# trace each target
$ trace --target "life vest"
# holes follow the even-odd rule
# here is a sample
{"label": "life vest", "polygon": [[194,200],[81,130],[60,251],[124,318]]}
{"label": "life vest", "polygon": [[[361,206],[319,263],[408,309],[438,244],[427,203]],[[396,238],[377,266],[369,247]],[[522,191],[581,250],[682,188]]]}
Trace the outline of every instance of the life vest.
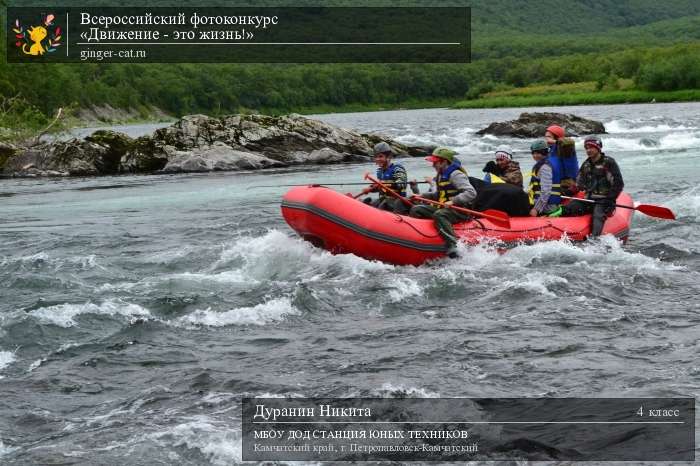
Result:
{"label": "life vest", "polygon": [[460,192],[450,181],[450,176],[456,169],[468,176],[467,171],[461,166],[461,162],[458,160],[454,160],[444,171],[434,178],[435,179],[438,195],[438,202],[445,202],[450,200]]}
{"label": "life vest", "polygon": [[[393,183],[397,181],[395,177],[397,169],[399,169],[405,172],[405,170],[402,165],[396,163],[392,163],[384,170],[380,169],[382,168],[377,168],[376,177],[381,181],[385,181]],[[394,184],[388,186],[402,196],[406,198],[406,189],[404,184],[403,190],[399,191],[398,192],[395,188],[396,185],[392,185]],[[385,192],[380,190],[380,196],[382,197],[386,196]]]}
{"label": "life vest", "polygon": [[613,177],[608,168],[608,158],[603,153],[598,161],[594,163],[589,159],[586,160],[582,169],[583,187],[589,197],[606,197],[612,189],[613,183]]}
{"label": "life vest", "polygon": [[560,175],[560,179],[567,179],[569,178],[575,180],[578,174],[579,168],[578,160],[574,149],[572,156],[566,157],[560,157],[558,153],[558,144],[554,144],[550,146],[549,157],[550,162],[555,169],[558,167]]}
{"label": "life vest", "polygon": [[505,183],[506,183],[506,181],[496,175],[491,173],[487,173],[484,177],[484,182],[488,184]]}
{"label": "life vest", "polygon": [[552,186],[550,195],[548,200],[548,204],[560,204],[561,200],[561,177],[559,168],[551,161],[549,157],[546,157],[535,164],[530,175],[530,181],[528,191],[531,206],[534,206],[536,201],[541,196],[541,187],[539,173],[542,166],[546,164],[550,166],[552,170]]}

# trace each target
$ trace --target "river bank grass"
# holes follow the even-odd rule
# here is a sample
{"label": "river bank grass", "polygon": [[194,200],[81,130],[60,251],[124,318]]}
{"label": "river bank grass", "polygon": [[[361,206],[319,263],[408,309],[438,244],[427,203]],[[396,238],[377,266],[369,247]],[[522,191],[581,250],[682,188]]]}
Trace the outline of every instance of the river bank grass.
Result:
{"label": "river bank grass", "polygon": [[539,85],[486,93],[475,99],[459,101],[450,107],[457,109],[519,107],[560,106],[628,104],[635,103],[655,103],[700,101],[700,89],[695,89],[671,91],[648,91],[631,88],[628,84],[623,84],[621,89],[597,90],[597,82],[584,82],[578,83],[555,85]]}
{"label": "river bank grass", "polygon": [[337,105],[324,105],[296,108],[291,110],[269,109],[262,109],[259,111],[245,111],[241,113],[262,113],[276,116],[291,113],[296,113],[304,115],[339,113],[355,113],[385,111],[406,110],[440,108],[447,108],[453,105],[455,99],[436,99],[432,100],[412,100],[395,103],[360,104],[356,103],[336,106]]}

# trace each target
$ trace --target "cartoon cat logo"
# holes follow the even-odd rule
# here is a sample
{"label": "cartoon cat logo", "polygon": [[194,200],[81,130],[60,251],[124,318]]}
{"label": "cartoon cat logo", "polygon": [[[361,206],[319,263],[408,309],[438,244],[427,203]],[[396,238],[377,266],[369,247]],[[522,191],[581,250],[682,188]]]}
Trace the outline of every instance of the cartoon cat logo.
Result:
{"label": "cartoon cat logo", "polygon": [[49,53],[54,52],[61,43],[61,27],[56,27],[52,29],[53,21],[55,17],[53,14],[49,14],[43,20],[41,25],[37,26],[32,26],[26,29],[21,25],[18,18],[15,22],[15,28],[13,28],[17,40],[15,44],[25,55],[40,56],[47,52]]}

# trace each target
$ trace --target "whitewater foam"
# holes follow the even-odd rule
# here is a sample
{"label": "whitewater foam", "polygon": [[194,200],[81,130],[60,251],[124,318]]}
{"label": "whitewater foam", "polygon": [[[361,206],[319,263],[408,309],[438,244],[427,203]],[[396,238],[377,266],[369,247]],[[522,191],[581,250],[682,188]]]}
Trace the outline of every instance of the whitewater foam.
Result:
{"label": "whitewater foam", "polygon": [[700,214],[700,187],[695,187],[678,195],[667,201],[664,205],[670,208],[675,212],[677,217],[693,217],[697,218]]}
{"label": "whitewater foam", "polygon": [[258,280],[245,276],[243,270],[229,270],[215,273],[199,272],[185,272],[173,274],[165,274],[154,277],[149,277],[139,281],[131,282],[107,283],[101,285],[95,288],[96,291],[101,293],[118,292],[129,292],[133,294],[145,294],[150,292],[160,285],[165,284],[170,284],[174,281],[191,282],[195,286],[199,284],[213,283],[229,285],[246,285],[246,287],[254,287],[260,283]]}
{"label": "whitewater foam", "polygon": [[0,266],[5,267],[13,263],[20,264],[24,266],[28,265],[34,268],[50,267],[57,271],[66,265],[77,265],[81,269],[86,270],[99,267],[104,268],[98,264],[96,255],[92,254],[84,256],[77,256],[65,258],[55,258],[45,251],[42,251],[31,255],[14,257],[8,256],[4,256],[0,262]]}
{"label": "whitewater foam", "polygon": [[12,447],[5,445],[0,439],[0,458],[1,458],[11,453],[17,449],[16,447]]}
{"label": "whitewater foam", "polygon": [[183,245],[179,247],[151,253],[145,256],[142,260],[147,263],[160,264],[169,264],[178,260],[184,258],[193,254],[197,254],[202,252],[201,250],[189,245]]}
{"label": "whitewater foam", "polygon": [[153,439],[160,441],[167,440],[170,445],[177,447],[183,446],[189,449],[198,451],[208,459],[212,464],[219,465],[239,464],[242,460],[241,439],[240,431],[233,429],[231,425],[222,425],[206,416],[194,416],[193,420],[176,425],[165,430],[151,435]]}
{"label": "whitewater foam", "polygon": [[449,146],[457,145],[473,137],[477,129],[465,126],[455,128],[439,129],[433,132],[414,132],[398,136],[394,139],[406,145],[421,145],[425,146],[433,144]]}
{"label": "whitewater foam", "polygon": [[243,236],[225,246],[218,261],[213,265],[212,269],[230,266],[234,261],[242,262],[239,270],[245,277],[260,280],[297,280],[316,275],[320,273],[327,275],[341,275],[345,276],[349,273],[356,276],[394,269],[391,265],[366,260],[354,255],[333,255],[326,251],[314,247],[309,243],[299,238],[292,238],[278,230],[270,230],[265,235],[257,237]]}
{"label": "whitewater foam", "polygon": [[47,358],[43,357],[45,358],[42,358],[38,359],[31,363],[27,370],[27,372],[31,372],[40,367],[43,363],[47,361]]}
{"label": "whitewater foam", "polygon": [[398,396],[412,398],[440,398],[440,393],[431,391],[420,387],[414,387],[401,384],[395,384],[388,382],[383,384],[379,390],[374,390],[377,396],[388,398],[390,398]]}
{"label": "whitewater foam", "polygon": [[459,271],[476,271],[493,266],[495,262],[500,261],[502,256],[494,246],[494,245],[488,242],[484,242],[476,245],[467,245],[463,243],[458,243],[458,247],[459,259],[447,261],[441,261],[435,264],[440,267],[445,267],[450,270]]}
{"label": "whitewater foam", "polygon": [[615,120],[605,123],[606,132],[611,134],[622,133],[645,133],[664,132],[675,131],[694,130],[699,128],[680,124],[671,125],[667,124],[649,125],[635,126],[635,124],[644,123],[640,120],[634,120],[623,119],[619,120]]}
{"label": "whitewater foam", "polygon": [[527,267],[535,262],[559,264],[564,263],[569,263],[576,266],[597,267],[605,265],[617,270],[624,270],[628,273],[632,272],[645,273],[657,271],[667,272],[685,270],[683,267],[641,254],[627,250],[618,239],[611,235],[603,235],[596,241],[575,244],[565,239],[554,241],[540,242],[529,245],[521,245],[509,251],[503,256],[515,266]]}
{"label": "whitewater foam", "polygon": [[429,146],[434,145],[451,147],[460,154],[469,154],[480,153],[478,154],[492,153],[499,144],[500,138],[491,135],[475,136],[476,129],[468,127],[461,127],[459,128],[449,129],[442,132],[430,133],[407,134],[396,137],[397,141],[410,146]]}
{"label": "whitewater foam", "polygon": [[2,370],[11,364],[16,360],[16,357],[14,352],[4,351],[0,351],[0,370]]}
{"label": "whitewater foam", "polygon": [[549,286],[557,284],[568,284],[568,282],[565,278],[539,272],[532,272],[520,279],[503,281],[500,285],[501,289],[505,290],[508,289],[523,289],[532,293],[536,293],[553,297],[557,297],[556,293],[549,290]]}
{"label": "whitewater foam", "polygon": [[546,241],[520,245],[502,253],[488,245],[466,246],[460,245],[460,258],[456,260],[442,261],[433,267],[420,268],[442,284],[448,283],[453,285],[471,282],[488,285],[490,290],[489,296],[509,290],[521,290],[552,297],[557,296],[561,291],[561,287],[572,286],[567,278],[558,273],[552,274],[551,269],[567,264],[580,270],[594,270],[598,273],[609,273],[628,281],[635,276],[664,277],[669,273],[685,271],[685,267],[627,250],[613,235],[606,235],[591,243],[573,243],[566,238],[556,241]]}
{"label": "whitewater foam", "polygon": [[421,296],[424,292],[416,280],[411,279],[407,277],[399,277],[393,281],[390,286],[393,288],[389,292],[390,301],[395,303],[400,302],[409,297],[416,296]]}
{"label": "whitewater foam", "polygon": [[173,322],[175,325],[189,327],[203,326],[212,327],[220,327],[232,325],[264,325],[268,323],[280,321],[287,315],[297,315],[301,312],[295,308],[288,297],[283,297],[270,300],[264,303],[255,306],[238,308],[223,312],[212,311],[211,309],[201,310],[197,310],[192,313],[177,319]]}
{"label": "whitewater foam", "polygon": [[259,281],[251,278],[244,275],[243,271],[239,270],[231,270],[218,273],[193,273],[187,272],[168,276],[167,279],[179,279],[198,282],[214,282],[226,284],[249,284],[252,286],[260,283]]}
{"label": "whitewater foam", "polygon": [[700,133],[695,132],[691,133],[667,134],[658,139],[650,138],[642,138],[608,137],[604,138],[605,150],[611,153],[616,152],[675,150],[680,150],[700,148]]}
{"label": "whitewater foam", "polygon": [[72,304],[68,303],[41,308],[32,311],[28,314],[37,319],[43,323],[55,325],[66,328],[78,325],[74,319],[78,316],[84,314],[93,314],[113,316],[140,317],[151,318],[151,313],[146,309],[138,305],[117,300],[108,300],[99,305],[90,302],[82,304]]}

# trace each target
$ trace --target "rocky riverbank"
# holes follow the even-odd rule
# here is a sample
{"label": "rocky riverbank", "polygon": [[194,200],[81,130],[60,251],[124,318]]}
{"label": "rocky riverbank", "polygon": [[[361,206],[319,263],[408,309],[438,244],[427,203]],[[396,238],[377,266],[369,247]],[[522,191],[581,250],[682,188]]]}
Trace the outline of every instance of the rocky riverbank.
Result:
{"label": "rocky riverbank", "polygon": [[279,117],[260,115],[234,115],[218,118],[201,115],[185,116],[171,126],[157,130],[153,135],[132,138],[122,133],[102,129],[85,138],[47,142],[29,147],[0,144],[0,166],[3,176],[20,177],[53,176],[93,176],[132,173],[178,173],[276,168],[308,164],[325,164],[368,161],[372,154],[372,145],[381,140],[388,142],[397,155],[425,156],[427,148],[408,147],[381,135],[359,133],[298,115],[293,114]]}

